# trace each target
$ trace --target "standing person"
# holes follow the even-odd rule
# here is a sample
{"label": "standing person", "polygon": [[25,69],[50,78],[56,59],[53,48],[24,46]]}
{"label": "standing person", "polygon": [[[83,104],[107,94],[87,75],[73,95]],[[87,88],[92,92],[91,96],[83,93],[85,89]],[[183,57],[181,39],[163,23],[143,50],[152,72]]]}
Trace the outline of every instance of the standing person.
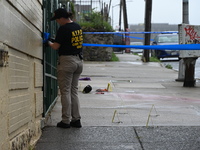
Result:
{"label": "standing person", "polygon": [[58,83],[60,90],[61,94],[62,114],[62,119],[58,124],[57,122],[57,127],[64,128],[68,128],[73,127],[80,128],[82,127],[80,119],[81,119],[80,112],[80,107],[78,95],[78,81],[83,69],[82,58],[82,45],[83,41],[82,30],[80,26],[76,23],[71,20],[70,17],[72,17],[72,13],[66,11],[65,9],[60,8],[56,10],[55,9],[54,15],[51,19],[51,21],[56,20],[56,21],[60,26],[58,30],[56,35],[55,40],[53,43],[49,41],[49,45],[55,50],[58,50],[59,57],[57,69],[57,73]]}

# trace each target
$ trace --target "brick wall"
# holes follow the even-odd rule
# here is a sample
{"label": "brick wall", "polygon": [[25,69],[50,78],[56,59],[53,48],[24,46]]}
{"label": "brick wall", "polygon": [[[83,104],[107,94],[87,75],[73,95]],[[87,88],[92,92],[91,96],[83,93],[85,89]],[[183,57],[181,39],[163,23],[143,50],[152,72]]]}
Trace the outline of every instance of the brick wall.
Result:
{"label": "brick wall", "polygon": [[43,68],[42,61],[43,57],[42,46],[42,39],[41,35],[42,29],[42,0],[0,0],[0,12],[1,16],[0,25],[1,28],[0,33],[0,49],[7,51],[9,56],[8,61],[8,65],[4,67],[0,67],[0,138],[0,150],[19,149],[27,149],[41,136],[41,123],[43,108],[43,93],[42,89],[43,83]]}

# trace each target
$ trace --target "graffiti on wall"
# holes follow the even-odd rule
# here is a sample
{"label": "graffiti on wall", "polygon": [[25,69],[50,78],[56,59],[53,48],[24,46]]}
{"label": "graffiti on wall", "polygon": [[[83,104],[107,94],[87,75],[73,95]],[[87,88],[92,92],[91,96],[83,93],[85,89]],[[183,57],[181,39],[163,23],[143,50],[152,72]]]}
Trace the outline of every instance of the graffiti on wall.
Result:
{"label": "graffiti on wall", "polygon": [[[200,44],[200,26],[194,25],[184,24],[180,24],[179,27],[179,43],[182,44]],[[200,57],[200,50],[182,50],[181,52],[180,50],[179,57],[182,58],[195,58]]]}
{"label": "graffiti on wall", "polygon": [[188,25],[184,27],[185,35],[185,44],[200,44],[200,27],[198,26],[194,26]]}

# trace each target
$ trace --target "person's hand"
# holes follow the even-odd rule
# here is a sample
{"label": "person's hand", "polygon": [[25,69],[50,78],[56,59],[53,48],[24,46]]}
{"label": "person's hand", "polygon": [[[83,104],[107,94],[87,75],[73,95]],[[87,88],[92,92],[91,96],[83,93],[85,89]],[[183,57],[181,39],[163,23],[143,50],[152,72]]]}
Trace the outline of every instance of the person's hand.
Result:
{"label": "person's hand", "polygon": [[43,42],[44,46],[47,47],[49,46],[49,40],[47,40]]}
{"label": "person's hand", "polygon": [[50,38],[47,40],[53,43],[55,42],[55,39],[54,38]]}
{"label": "person's hand", "polygon": [[55,42],[55,39],[53,38],[48,38],[48,39],[43,42],[43,44],[46,46],[44,47],[48,47],[50,42],[53,43]]}

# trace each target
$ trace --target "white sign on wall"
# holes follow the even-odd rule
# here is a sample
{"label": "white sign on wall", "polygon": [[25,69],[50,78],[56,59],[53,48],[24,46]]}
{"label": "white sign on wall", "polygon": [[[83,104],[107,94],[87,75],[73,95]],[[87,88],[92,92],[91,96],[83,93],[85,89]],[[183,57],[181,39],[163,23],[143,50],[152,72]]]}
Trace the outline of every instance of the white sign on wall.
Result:
{"label": "white sign on wall", "polygon": [[[180,24],[179,27],[179,43],[182,44],[200,44],[200,26],[184,24]],[[181,50],[180,53],[179,57],[183,58],[194,57],[200,57],[200,50]]]}

